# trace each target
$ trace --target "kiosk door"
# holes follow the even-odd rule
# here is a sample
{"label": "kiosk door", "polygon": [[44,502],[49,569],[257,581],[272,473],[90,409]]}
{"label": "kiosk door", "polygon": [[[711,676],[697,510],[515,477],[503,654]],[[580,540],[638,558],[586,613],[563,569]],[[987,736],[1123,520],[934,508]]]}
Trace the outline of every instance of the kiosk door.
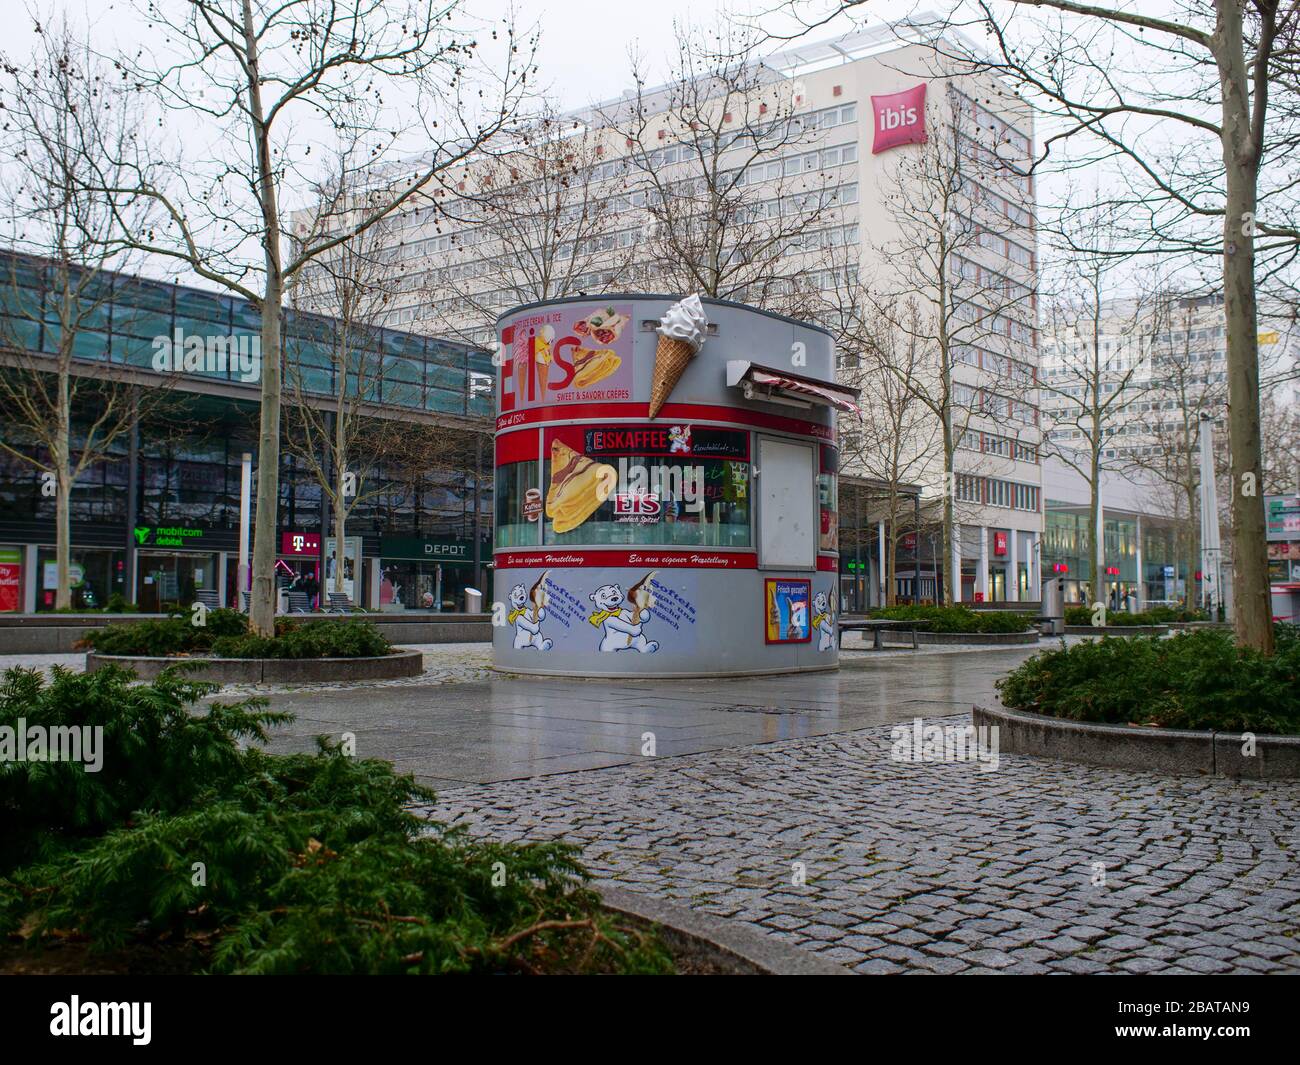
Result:
{"label": "kiosk door", "polygon": [[759,565],[766,568],[815,568],[818,525],[815,446],[774,438],[759,438],[757,482],[759,498]]}

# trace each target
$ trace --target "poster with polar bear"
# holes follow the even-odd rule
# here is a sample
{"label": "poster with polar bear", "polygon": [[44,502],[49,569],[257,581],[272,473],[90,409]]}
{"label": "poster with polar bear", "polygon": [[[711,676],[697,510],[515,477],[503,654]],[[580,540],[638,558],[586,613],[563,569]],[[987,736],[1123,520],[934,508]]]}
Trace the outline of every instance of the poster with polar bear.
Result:
{"label": "poster with polar bear", "polygon": [[563,646],[567,636],[583,619],[584,607],[575,594],[556,579],[550,569],[537,572],[510,574],[505,617],[505,623],[512,631],[512,647],[517,650],[551,651],[559,640]]}
{"label": "poster with polar bear", "polygon": [[693,650],[696,619],[694,580],[690,574],[649,570],[630,581],[605,581],[586,593],[591,607],[587,620],[594,631],[592,637],[600,653],[622,653],[653,654],[662,650]]}
{"label": "poster with polar bear", "polygon": [[510,633],[510,644],[515,651],[651,654],[695,650],[696,600],[695,576],[688,571],[645,569],[637,571],[601,570],[583,574],[560,570],[502,571],[506,587],[503,621]]}

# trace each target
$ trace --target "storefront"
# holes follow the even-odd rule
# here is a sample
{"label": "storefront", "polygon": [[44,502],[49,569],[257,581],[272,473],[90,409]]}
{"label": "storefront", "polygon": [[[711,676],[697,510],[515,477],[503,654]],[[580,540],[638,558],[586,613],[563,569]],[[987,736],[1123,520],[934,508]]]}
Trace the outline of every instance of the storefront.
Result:
{"label": "storefront", "polygon": [[[838,537],[835,408],[854,409],[855,392],[835,384],[832,338],[819,328],[733,303],[625,296],[600,304],[574,299],[517,308],[498,322],[504,360],[498,378],[496,518],[494,610],[504,615],[493,636],[497,667],[518,672],[602,676],[695,676],[836,668]],[[664,342],[657,328],[679,329],[684,319],[695,354]]]}
{"label": "storefront", "polygon": [[206,528],[194,526],[141,526],[133,530],[136,543],[137,601],[140,611],[148,613],[164,613],[176,610],[187,610],[196,599],[199,591],[217,591],[221,588],[220,575],[221,555]]}
{"label": "storefront", "polygon": [[0,546],[0,613],[12,613],[21,612],[23,608],[23,550],[21,546]]}
{"label": "storefront", "polygon": [[[475,554],[473,540],[448,538],[385,537],[381,541],[379,610],[391,612],[413,610],[458,612],[465,610],[465,591],[475,585]],[[485,540],[480,546],[478,556],[480,565],[491,563],[491,544]]]}
{"label": "storefront", "polygon": [[[317,533],[301,531],[281,532],[276,565],[277,587],[285,591],[305,595],[311,608],[318,607],[322,590],[322,580],[321,536]],[[233,568],[237,569],[237,560]]]}
{"label": "storefront", "polygon": [[[97,610],[103,608],[115,593],[126,598],[125,550],[74,547],[70,552],[69,577],[71,592],[71,605],[73,609]],[[58,582],[57,552],[54,546],[41,546],[37,552],[37,575],[39,580],[35,604],[37,611],[48,611],[56,609]]]}

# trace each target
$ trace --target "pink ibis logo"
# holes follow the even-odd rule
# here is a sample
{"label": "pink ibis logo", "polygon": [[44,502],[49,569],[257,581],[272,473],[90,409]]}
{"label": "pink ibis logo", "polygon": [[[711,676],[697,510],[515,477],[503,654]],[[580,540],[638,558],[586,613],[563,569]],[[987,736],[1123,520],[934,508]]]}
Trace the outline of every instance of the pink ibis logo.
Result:
{"label": "pink ibis logo", "polygon": [[912,88],[888,95],[871,96],[872,111],[875,117],[875,129],[873,145],[873,155],[901,145],[924,143],[926,139],[925,112],[926,84],[922,83]]}

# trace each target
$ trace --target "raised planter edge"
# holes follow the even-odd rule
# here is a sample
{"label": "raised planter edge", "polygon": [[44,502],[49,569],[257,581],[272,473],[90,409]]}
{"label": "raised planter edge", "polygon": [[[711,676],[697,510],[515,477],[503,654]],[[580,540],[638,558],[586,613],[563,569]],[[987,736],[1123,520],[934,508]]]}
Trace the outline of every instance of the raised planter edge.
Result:
{"label": "raised planter edge", "polygon": [[1095,635],[1103,636],[1166,635],[1170,632],[1170,625],[1137,626],[1108,626],[1096,627],[1089,625],[1064,625],[1065,634],[1086,636]]}
{"label": "raised planter edge", "polygon": [[1300,779],[1300,736],[1255,735],[1253,756],[1244,755],[1245,739],[1241,733],[1210,731],[1148,728],[1072,721],[998,707],[972,707],[972,722],[978,726],[998,726],[999,752],[1031,755],[1081,763],[1150,771],[1241,779]]}
{"label": "raised planter edge", "polygon": [[636,892],[617,882],[598,879],[591,884],[606,908],[658,926],[663,939],[676,950],[699,951],[713,962],[732,967],[735,975],[854,975],[842,966],[752,929],[738,922],[693,910],[681,905]]}
{"label": "raised planter edge", "polygon": [[110,664],[133,669],[140,680],[153,680],[167,667],[192,664],[200,667],[187,674],[195,679],[226,683],[302,683],[389,679],[417,676],[423,671],[423,653],[414,649],[400,649],[391,655],[350,658],[295,659],[235,659],[100,655],[92,651],[86,654],[86,671],[91,672]]}
{"label": "raised planter edge", "polygon": [[[1037,630],[1028,630],[1020,633],[940,633],[917,631],[917,644],[924,645],[958,645],[962,644],[996,646],[1009,646],[1036,645],[1041,637]],[[886,630],[881,633],[883,643],[887,645],[911,645],[911,633],[895,630]],[[864,632],[864,637],[869,640],[871,635]]]}

